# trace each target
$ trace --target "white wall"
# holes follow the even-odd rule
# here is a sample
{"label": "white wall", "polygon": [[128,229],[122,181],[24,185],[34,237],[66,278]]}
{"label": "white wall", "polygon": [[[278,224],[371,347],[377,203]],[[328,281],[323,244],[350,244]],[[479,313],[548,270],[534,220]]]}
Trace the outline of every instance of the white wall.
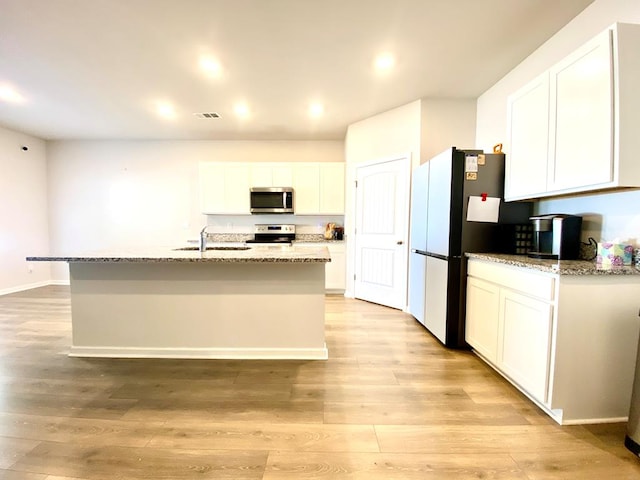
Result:
{"label": "white wall", "polygon": [[345,142],[346,179],[345,194],[345,231],[347,235],[347,296],[353,296],[353,276],[355,265],[355,243],[348,240],[353,237],[355,213],[355,190],[354,186],[357,165],[383,159],[399,158],[407,154],[411,155],[412,169],[453,145],[462,148],[475,146],[475,131],[476,111],[475,100],[456,100],[423,98],[348,126]]}
{"label": "white wall", "polygon": [[[50,277],[49,263],[26,262],[25,257],[30,255],[47,254],[49,241],[47,214],[47,189],[46,146],[45,141],[0,127],[0,195],[0,295],[46,284]],[[29,150],[23,151],[22,146],[27,146]]]}
{"label": "white wall", "polygon": [[[52,253],[62,255],[96,249],[159,245],[179,245],[190,239],[196,239],[202,226],[207,223],[225,225],[229,222],[239,223],[238,219],[209,219],[199,211],[198,190],[198,163],[202,161],[267,161],[271,162],[344,161],[344,143],[339,141],[284,141],[280,142],[244,141],[225,142],[215,141],[53,141],[48,145],[50,234]],[[68,279],[67,264],[52,264],[53,279],[64,281]]]}
{"label": "white wall", "polygon": [[476,99],[441,99],[423,98],[421,104],[422,109],[421,120],[421,164],[452,146],[462,149],[475,147],[476,113]]}
{"label": "white wall", "polygon": [[[548,68],[588,40],[615,22],[640,23],[640,0],[596,0],[592,4],[478,99],[476,144],[479,148],[488,149],[495,143],[505,143],[505,151],[508,156],[506,114],[506,101],[509,94]],[[640,204],[640,191],[631,192],[585,195],[541,201],[537,207],[537,213],[572,213],[584,216],[583,239],[591,236],[598,240],[611,240],[630,241],[637,246],[640,235],[640,211],[632,206]]]}
{"label": "white wall", "polygon": [[347,282],[345,295],[353,297],[355,258],[355,243],[349,240],[354,239],[355,205],[355,187],[356,169],[359,164],[385,159],[400,158],[407,154],[411,156],[412,167],[420,165],[421,114],[421,101],[418,100],[408,104],[352,124],[348,128],[345,140],[345,160],[346,164],[345,179],[345,231],[347,243]]}

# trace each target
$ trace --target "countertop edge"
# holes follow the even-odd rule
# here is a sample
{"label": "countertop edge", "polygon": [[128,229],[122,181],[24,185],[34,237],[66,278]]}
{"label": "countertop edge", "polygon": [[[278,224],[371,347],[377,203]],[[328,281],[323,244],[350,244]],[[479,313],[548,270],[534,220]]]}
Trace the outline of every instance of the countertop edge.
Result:
{"label": "countertop edge", "polygon": [[143,248],[135,247],[128,249],[111,249],[83,252],[78,254],[42,255],[33,255],[25,257],[26,261],[82,263],[246,263],[267,263],[324,263],[331,262],[330,252],[326,246],[306,247],[302,246],[278,247],[252,247],[246,250],[208,250],[204,252],[168,247],[155,247]]}
{"label": "countertop edge", "polygon": [[560,275],[588,276],[595,275],[599,276],[622,275],[640,275],[640,269],[634,266],[605,266],[597,265],[594,261],[578,260],[546,260],[530,258],[524,255],[501,254],[489,253],[465,253],[466,257],[496,263],[518,267],[549,273]]}

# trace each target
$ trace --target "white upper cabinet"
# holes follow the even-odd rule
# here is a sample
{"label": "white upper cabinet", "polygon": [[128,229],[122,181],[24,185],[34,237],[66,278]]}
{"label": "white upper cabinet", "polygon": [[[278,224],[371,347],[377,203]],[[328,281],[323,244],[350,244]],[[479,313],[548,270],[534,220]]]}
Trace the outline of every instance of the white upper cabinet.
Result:
{"label": "white upper cabinet", "polygon": [[345,197],[344,193],[345,183],[345,174],[344,163],[330,163],[320,164],[320,214],[333,214],[344,215],[344,204]]}
{"label": "white upper cabinet", "polygon": [[335,162],[330,163],[306,163],[296,164],[294,168],[294,209],[296,214],[307,215],[326,215],[331,214],[344,215],[344,164]]}
{"label": "white upper cabinet", "polygon": [[207,214],[250,214],[249,196],[250,182],[250,166],[246,163],[200,163],[199,168],[201,212]]}
{"label": "white upper cabinet", "polygon": [[640,56],[636,55],[640,48],[640,25],[615,24],[558,63],[542,75],[510,96],[508,101],[509,149],[506,159],[505,196],[507,200],[527,199],[586,191],[640,186],[640,164],[635,158],[640,147],[640,137],[637,133],[637,126],[640,122]]}
{"label": "white upper cabinet", "polygon": [[253,163],[251,166],[251,187],[292,187],[293,183],[293,168],[291,163],[267,163],[263,164],[257,163]]}
{"label": "white upper cabinet", "polygon": [[320,210],[320,168],[318,163],[301,163],[295,165],[294,170],[293,186],[294,190],[294,210],[295,214],[317,214]]}
{"label": "white upper cabinet", "polygon": [[200,192],[201,212],[207,214],[250,214],[249,191],[251,187],[294,187],[294,210],[297,215],[344,215],[344,164],[336,162],[305,162],[301,163],[283,162],[276,163],[240,162],[202,162],[200,166]]}
{"label": "white upper cabinet", "polygon": [[552,68],[550,72],[551,93],[550,102],[555,115],[550,118],[550,161],[548,190],[554,191],[612,183],[613,165],[613,85],[612,38],[611,31],[607,30],[593,40]]}
{"label": "white upper cabinet", "polygon": [[505,173],[505,198],[510,199],[525,198],[546,191],[547,187],[549,124],[549,74],[546,72],[510,96],[508,100],[508,118],[510,153],[507,157]]}

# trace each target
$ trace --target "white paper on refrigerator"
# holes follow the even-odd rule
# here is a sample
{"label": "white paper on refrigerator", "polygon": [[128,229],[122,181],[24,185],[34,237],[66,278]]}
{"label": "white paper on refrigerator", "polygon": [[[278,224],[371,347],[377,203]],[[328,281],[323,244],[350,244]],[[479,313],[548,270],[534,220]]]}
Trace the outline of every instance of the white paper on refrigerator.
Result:
{"label": "white paper on refrigerator", "polygon": [[476,222],[497,223],[499,218],[500,198],[494,197],[490,197],[470,196],[467,213],[467,221]]}

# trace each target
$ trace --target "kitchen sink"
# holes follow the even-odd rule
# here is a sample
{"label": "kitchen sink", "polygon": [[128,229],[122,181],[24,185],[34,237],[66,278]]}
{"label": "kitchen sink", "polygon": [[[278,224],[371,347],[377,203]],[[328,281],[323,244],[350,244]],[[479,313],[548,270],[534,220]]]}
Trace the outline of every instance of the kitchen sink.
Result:
{"label": "kitchen sink", "polygon": [[[251,248],[246,246],[210,246],[206,247],[207,251],[211,250],[222,251],[238,251],[247,250]],[[190,246],[188,247],[177,248],[173,251],[198,251],[200,247],[194,246]]]}

